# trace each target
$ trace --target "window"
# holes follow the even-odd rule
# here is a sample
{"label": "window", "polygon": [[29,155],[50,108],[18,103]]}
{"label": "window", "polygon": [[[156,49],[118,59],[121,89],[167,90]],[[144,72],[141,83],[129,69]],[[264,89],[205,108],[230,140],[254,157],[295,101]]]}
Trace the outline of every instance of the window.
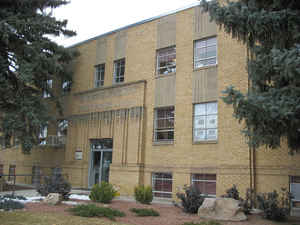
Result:
{"label": "window", "polygon": [[157,73],[158,75],[163,74],[167,74],[171,73],[176,72],[176,48],[175,46],[173,47],[166,48],[164,49],[158,50],[157,55]]}
{"label": "window", "polygon": [[120,83],[124,82],[125,66],[125,59],[119,59],[121,60],[116,60],[114,63],[114,83]]}
{"label": "window", "polygon": [[[95,88],[100,87],[104,85],[104,81],[105,69],[105,64],[99,64],[101,65],[96,65],[95,68]],[[124,73],[123,76],[124,78]]]}
{"label": "window", "polygon": [[43,98],[47,98],[51,97],[51,93],[49,92],[49,88],[50,90],[53,86],[53,80],[47,80],[46,82],[46,86],[44,90],[43,91]]}
{"label": "window", "polygon": [[4,136],[0,136],[0,149],[5,149],[6,148],[5,137]]}
{"label": "window", "polygon": [[32,184],[36,186],[39,185],[40,185],[41,175],[41,171],[40,166],[33,166],[32,169]]}
{"label": "window", "polygon": [[152,176],[152,186],[154,197],[171,198],[172,196],[172,174],[170,173],[153,173]]}
{"label": "window", "polygon": [[195,41],[194,46],[194,68],[198,68],[206,66],[215,65],[217,64],[217,41],[216,37],[215,37],[207,39]]}
{"label": "window", "polygon": [[67,120],[63,119],[64,120],[59,120],[57,126],[58,124],[57,136],[61,137],[62,136],[67,136],[68,122]]}
{"label": "window", "polygon": [[196,186],[196,187],[202,194],[215,197],[216,195],[216,174],[192,174],[192,185]]}
{"label": "window", "polygon": [[52,175],[55,176],[61,176],[62,174],[62,168],[58,167],[54,167],[53,169],[52,167]]}
{"label": "window", "polygon": [[217,140],[217,135],[218,131],[217,124],[218,124],[217,119],[217,115],[218,111],[217,106],[217,102],[210,102],[212,103],[195,104],[194,107],[194,119],[193,134],[193,138],[194,142],[203,141],[213,141]]}
{"label": "window", "polygon": [[43,126],[40,131],[39,135],[40,141],[41,139],[40,145],[46,145],[47,131],[47,129],[48,131],[47,126]]}
{"label": "window", "polygon": [[16,166],[14,165],[9,165],[9,172],[8,181],[13,181],[14,179],[15,174],[16,170]]}
{"label": "window", "polygon": [[62,93],[65,94],[69,93],[71,90],[71,83],[73,82],[69,81],[63,81],[62,84]]}
{"label": "window", "polygon": [[4,173],[4,171],[3,166],[4,168],[3,164],[0,164],[0,179],[1,177]]}
{"label": "window", "polygon": [[10,148],[11,146],[11,135],[5,135],[7,136],[2,135],[4,136],[0,136],[0,151],[1,149]]}
{"label": "window", "polygon": [[163,108],[155,109],[155,114],[154,133],[154,141],[172,141],[174,138],[174,107],[169,107],[167,108]]}
{"label": "window", "polygon": [[292,206],[295,207],[300,207],[300,176],[291,176],[290,179],[290,191],[293,196],[292,202]]}

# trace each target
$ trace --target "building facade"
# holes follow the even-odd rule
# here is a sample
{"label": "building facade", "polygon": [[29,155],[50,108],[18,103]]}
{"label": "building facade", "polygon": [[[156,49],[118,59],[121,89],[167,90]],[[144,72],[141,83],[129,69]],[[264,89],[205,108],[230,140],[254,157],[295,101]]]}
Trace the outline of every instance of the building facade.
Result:
{"label": "building facade", "polygon": [[[240,132],[243,126],[232,115],[233,109],[221,100],[222,92],[227,86],[232,85],[246,92],[248,88],[246,65],[247,52],[245,47],[218,28],[209,18],[208,14],[202,12],[199,6],[192,6],[113,31],[72,46],[79,51],[80,55],[73,64],[74,74],[74,83],[70,92],[62,93],[61,99],[65,116],[54,125],[50,125],[41,132],[41,138],[45,138],[45,142],[33,150],[31,155],[23,155],[18,145],[0,150],[0,172],[9,173],[47,173],[58,167],[66,174],[73,187],[88,188],[99,181],[104,180],[120,187],[121,195],[133,195],[134,187],[139,184],[152,186],[155,197],[175,198],[176,191],[184,185],[194,184],[204,193],[213,196],[220,196],[235,183],[243,196],[249,186],[259,192],[267,192],[284,187],[299,194],[300,155],[289,155],[287,148],[273,150],[260,149],[255,152],[249,150],[246,140]],[[59,91],[62,84],[51,80],[51,85]],[[18,182],[28,183],[33,182],[30,178],[19,178]]]}

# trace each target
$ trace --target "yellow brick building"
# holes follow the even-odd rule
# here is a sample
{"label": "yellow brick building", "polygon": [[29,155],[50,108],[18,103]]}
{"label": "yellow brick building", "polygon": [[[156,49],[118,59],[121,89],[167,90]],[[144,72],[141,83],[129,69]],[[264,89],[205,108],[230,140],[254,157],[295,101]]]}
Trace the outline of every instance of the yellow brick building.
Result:
{"label": "yellow brick building", "polygon": [[[134,187],[139,184],[152,185],[155,196],[166,198],[175,197],[176,191],[185,184],[196,184],[203,193],[220,196],[235,183],[243,196],[247,188],[252,187],[258,192],[264,192],[293,187],[300,175],[300,155],[291,156],[285,148],[275,150],[261,149],[255,152],[250,151],[246,142],[240,131],[242,127],[232,116],[232,107],[225,104],[220,98],[226,86],[233,85],[246,92],[248,87],[246,68],[246,48],[221,30],[210,20],[208,14],[203,13],[198,6],[192,6],[167,14],[146,20],[96,37],[74,45],[81,54],[74,63],[74,83],[70,92],[62,94],[61,99],[64,111],[64,118],[58,123],[67,128],[67,133],[57,132],[56,125],[50,125],[42,136],[46,138],[42,146],[35,147],[30,155],[23,155],[19,147],[3,148],[0,152],[0,172],[22,174],[39,173],[46,174],[58,166],[68,178],[74,188],[90,188],[94,183],[105,180],[120,187],[121,195],[133,195]],[[20,183],[32,183],[32,177],[21,177],[16,180]],[[53,86],[60,92],[60,84],[53,82]]]}

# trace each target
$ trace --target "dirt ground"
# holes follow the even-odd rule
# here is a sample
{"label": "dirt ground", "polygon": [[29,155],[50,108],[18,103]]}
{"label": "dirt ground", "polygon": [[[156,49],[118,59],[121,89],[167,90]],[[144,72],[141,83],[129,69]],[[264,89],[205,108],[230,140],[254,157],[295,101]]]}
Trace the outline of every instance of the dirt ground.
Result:
{"label": "dirt ground", "polygon": [[[122,223],[136,225],[181,225],[186,222],[194,222],[207,221],[204,219],[200,219],[197,215],[184,213],[181,209],[172,205],[162,204],[157,204],[145,205],[138,203],[118,200],[114,200],[111,204],[105,206],[115,209],[117,209],[126,213],[126,217],[117,217],[115,221]],[[296,220],[295,218],[291,218],[288,222],[281,223],[269,221],[262,218],[258,215],[249,215],[247,221],[240,222],[236,222],[220,221],[220,224],[225,225],[300,225],[300,220]],[[72,206],[66,204],[62,204],[57,206],[51,206],[44,203],[27,203],[25,210],[31,212],[41,212],[45,213],[49,212],[54,213],[52,212],[63,214],[71,214],[66,210]],[[138,217],[130,211],[130,208],[152,208],[160,213],[160,217]],[[77,202],[90,203],[89,201],[79,201]],[[103,206],[100,203],[99,206]]]}

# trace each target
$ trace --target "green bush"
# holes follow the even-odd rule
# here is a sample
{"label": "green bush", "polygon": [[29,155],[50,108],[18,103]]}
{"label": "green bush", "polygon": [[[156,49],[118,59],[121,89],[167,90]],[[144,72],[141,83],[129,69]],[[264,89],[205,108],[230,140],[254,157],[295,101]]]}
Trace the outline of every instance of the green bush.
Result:
{"label": "green bush", "polygon": [[108,183],[104,181],[103,180],[99,186],[99,184],[95,184],[93,187],[89,196],[92,201],[104,203],[110,203],[115,196],[116,196],[117,192],[118,191],[114,190],[113,185]]}
{"label": "green bush", "polygon": [[183,207],[183,211],[187,213],[197,213],[199,208],[202,204],[204,200],[205,196],[201,195],[201,193],[194,185],[190,186],[186,186],[186,184],[183,189],[184,189],[185,193],[177,193],[176,195],[181,201]]}
{"label": "green bush", "polygon": [[204,221],[197,223],[191,222],[187,222],[182,225],[221,225],[219,222],[215,221]]}
{"label": "green bush", "polygon": [[129,210],[137,214],[137,216],[142,216],[140,217],[149,216],[160,216],[160,214],[156,211],[153,209],[144,209],[132,208]]}
{"label": "green bush", "polygon": [[277,221],[282,221],[286,220],[290,212],[290,208],[291,194],[287,191],[284,189],[282,189],[281,198],[279,195],[276,191],[260,194],[257,195],[257,201],[260,209],[263,210],[263,215],[265,219]]}
{"label": "green bush", "polygon": [[142,185],[135,187],[134,192],[135,200],[143,204],[150,204],[152,202],[153,198],[152,188],[149,186],[143,187],[145,186]]}
{"label": "green bush", "polygon": [[61,194],[64,200],[67,200],[69,196],[69,192],[71,191],[71,184],[67,181],[65,180],[61,174],[54,174],[56,175],[48,176],[44,177],[44,183],[39,185],[37,188],[37,192],[41,194],[42,196],[46,196],[50,193],[57,193]]}
{"label": "green bush", "polygon": [[232,198],[236,200],[240,201],[240,205],[243,211],[246,215],[250,214],[251,207],[252,203],[251,196],[253,191],[251,190],[253,189],[248,188],[246,192],[246,198],[245,200],[239,196],[239,192],[235,184],[230,188],[226,190],[226,194],[224,195],[222,195],[222,197],[227,198]]}
{"label": "green bush", "polygon": [[24,204],[10,199],[9,200],[5,199],[6,200],[0,200],[0,209],[7,211],[17,209],[22,209],[24,208]]}
{"label": "green bush", "polygon": [[89,204],[87,205],[79,205],[75,207],[69,209],[70,212],[75,215],[83,217],[106,217],[112,220],[116,219],[114,218],[117,217],[124,217],[125,215],[125,213],[118,210],[116,210],[109,208],[103,207],[99,207],[93,204]]}

